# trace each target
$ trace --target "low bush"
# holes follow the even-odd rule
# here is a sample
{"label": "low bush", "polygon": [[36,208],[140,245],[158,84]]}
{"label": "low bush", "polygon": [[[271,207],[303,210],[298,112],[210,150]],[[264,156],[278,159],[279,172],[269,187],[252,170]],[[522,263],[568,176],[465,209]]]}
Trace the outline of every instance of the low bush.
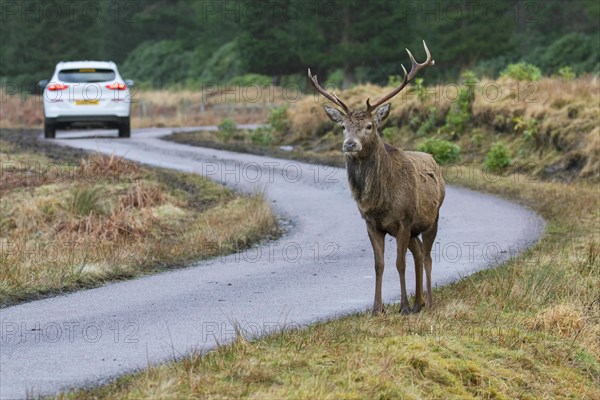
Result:
{"label": "low bush", "polygon": [[564,66],[560,68],[559,67],[558,74],[561,79],[567,80],[571,80],[575,79],[576,75],[572,68],[569,66]]}
{"label": "low bush", "polygon": [[459,161],[461,151],[460,146],[445,140],[433,138],[427,139],[418,146],[418,150],[424,152],[431,154],[436,161],[441,165]]}
{"label": "low bush", "polygon": [[541,70],[537,66],[523,62],[519,62],[521,63],[510,64],[501,72],[501,76],[508,77],[517,80],[534,81],[539,80],[542,76]]}
{"label": "low bush", "polygon": [[414,82],[414,86],[411,91],[417,95],[418,99],[422,102],[426,100],[427,93],[424,84],[424,79],[422,78],[416,78]]}
{"label": "low bush", "polygon": [[491,171],[501,171],[512,163],[509,150],[507,146],[501,143],[497,143],[492,146],[492,148],[486,153],[484,162],[485,168]]}
{"label": "low bush", "polygon": [[233,119],[229,118],[225,118],[218,127],[218,135],[222,141],[227,142],[232,138],[235,133],[237,129],[237,125]]}
{"label": "low bush", "polygon": [[523,138],[527,141],[531,141],[537,135],[538,131],[538,120],[534,118],[526,118],[517,116],[513,118],[514,128],[513,128],[515,132],[519,132],[523,134]]}
{"label": "low bush", "polygon": [[269,146],[273,143],[274,139],[273,128],[269,126],[264,127],[260,127],[253,130],[250,134],[250,139],[253,144],[263,146]]}
{"label": "low bush", "polygon": [[288,130],[289,124],[287,117],[287,103],[277,107],[271,110],[268,119],[268,123],[276,132],[280,133],[284,133]]}

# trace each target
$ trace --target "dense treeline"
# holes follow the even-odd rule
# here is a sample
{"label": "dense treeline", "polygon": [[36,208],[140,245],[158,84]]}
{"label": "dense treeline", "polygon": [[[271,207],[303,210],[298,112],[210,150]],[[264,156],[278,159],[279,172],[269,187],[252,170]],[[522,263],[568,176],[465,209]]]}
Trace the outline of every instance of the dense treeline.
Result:
{"label": "dense treeline", "polygon": [[248,1],[188,0],[38,0],[32,1],[0,0],[0,79],[6,83],[33,85],[37,80],[49,77],[56,63],[61,60],[94,59],[111,59],[119,64],[123,75],[145,85],[157,87],[176,86],[198,87],[204,83],[235,83],[272,82],[278,84],[294,82],[304,86],[306,66],[310,65],[319,76],[330,83],[347,87],[356,82],[387,83],[390,76],[401,74],[400,63],[409,63],[403,48],[413,49],[417,59],[424,57],[420,42],[424,38],[434,54],[438,67],[427,72],[426,78],[429,82],[457,78],[463,69],[472,69],[478,74],[494,77],[511,62],[524,61],[538,66],[547,75],[555,74],[560,67],[569,66],[576,74],[600,72],[599,28],[600,4],[597,0],[553,1],[409,1],[387,0],[375,1],[345,0],[316,1],[304,0]]}

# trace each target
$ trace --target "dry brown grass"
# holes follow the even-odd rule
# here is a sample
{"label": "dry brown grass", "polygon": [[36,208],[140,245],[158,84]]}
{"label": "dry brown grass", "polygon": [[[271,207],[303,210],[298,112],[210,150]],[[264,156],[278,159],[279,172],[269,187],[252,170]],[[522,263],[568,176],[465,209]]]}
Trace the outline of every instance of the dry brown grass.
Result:
{"label": "dry brown grass", "polygon": [[33,96],[8,95],[0,88],[0,128],[36,127],[42,127],[44,119],[43,106],[41,97]]}
{"label": "dry brown grass", "polygon": [[94,179],[106,178],[114,180],[120,180],[125,178],[134,181],[139,178],[140,170],[140,166],[135,163],[113,155],[107,156],[97,154],[93,154],[88,157],[80,160],[80,163],[77,171],[78,175],[85,179],[87,177]]}
{"label": "dry brown grass", "polygon": [[[223,254],[255,242],[276,232],[277,223],[269,207],[259,195],[249,197],[236,195],[219,185],[199,176],[151,170],[117,157],[94,155],[84,159],[76,166],[61,165],[39,156],[21,152],[7,144],[2,150],[3,166],[0,184],[0,228],[0,304],[5,305],[53,292],[94,286],[112,279],[126,278],[158,270],[162,265],[172,267],[189,261]],[[54,165],[56,176],[41,175],[35,170],[41,161]]]}
{"label": "dry brown grass", "polygon": [[600,181],[600,127],[597,127],[591,131],[584,140],[585,146],[582,151],[585,159],[585,164],[581,172],[580,177],[589,178],[596,181]]}
{"label": "dry brown grass", "polygon": [[562,336],[571,337],[582,331],[586,324],[584,317],[584,312],[580,309],[583,307],[577,307],[571,304],[559,304],[542,310],[534,316],[524,321],[524,325],[533,330],[545,331],[551,333],[558,334]]}

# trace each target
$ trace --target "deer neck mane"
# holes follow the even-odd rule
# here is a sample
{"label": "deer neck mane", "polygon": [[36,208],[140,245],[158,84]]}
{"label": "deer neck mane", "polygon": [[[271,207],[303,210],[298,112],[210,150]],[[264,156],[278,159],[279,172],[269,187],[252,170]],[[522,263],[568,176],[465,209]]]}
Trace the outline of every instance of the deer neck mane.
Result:
{"label": "deer neck mane", "polygon": [[346,155],[346,166],[349,183],[353,197],[359,204],[360,211],[380,208],[384,206],[388,197],[386,187],[387,178],[392,170],[390,166],[392,156],[391,152],[397,152],[398,150],[389,145],[385,145],[378,137],[366,150],[366,155],[361,157],[350,156]]}

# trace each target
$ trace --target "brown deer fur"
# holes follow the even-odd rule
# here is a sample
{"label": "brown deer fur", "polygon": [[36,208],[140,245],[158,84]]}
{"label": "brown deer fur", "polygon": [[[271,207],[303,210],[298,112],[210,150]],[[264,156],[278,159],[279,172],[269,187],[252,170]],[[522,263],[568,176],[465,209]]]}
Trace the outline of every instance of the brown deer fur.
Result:
{"label": "brown deer fur", "polygon": [[[405,257],[407,248],[411,250],[415,261],[416,288],[413,312],[418,312],[424,304],[422,292],[423,284],[423,268],[425,269],[427,285],[427,306],[432,307],[431,282],[432,260],[430,254],[436,234],[440,208],[445,196],[444,181],[439,167],[430,154],[405,151],[383,143],[377,129],[380,123],[389,113],[389,103],[377,109],[374,117],[362,111],[351,111],[346,115],[331,107],[324,106],[326,112],[332,120],[344,127],[345,143],[352,142],[357,143],[359,150],[355,152],[345,152],[345,156],[348,179],[352,195],[367,226],[367,230],[374,250],[376,278],[376,290],[373,310],[375,314],[383,311],[381,291],[381,281],[384,267],[383,262],[384,238],[387,233],[397,239],[397,268],[400,274],[401,290],[401,311],[407,314],[410,310],[405,281]],[[423,242],[418,238],[420,234],[423,238]]]}
{"label": "brown deer fur", "polygon": [[[406,152],[382,142],[378,130],[381,123],[389,115],[390,103],[383,104],[399,93],[420,70],[435,64],[427,47],[423,41],[427,58],[424,63],[417,63],[411,53],[407,50],[412,66],[408,74],[404,68],[404,79],[399,86],[372,104],[368,98],[366,111],[352,111],[333,93],[328,92],[319,85],[316,77],[308,70],[309,80],[316,90],[344,111],[324,105],[324,109],[330,119],[344,128],[344,141],[343,146],[349,183],[353,197],[366,224],[369,238],[374,252],[376,279],[373,314],[383,312],[381,287],[384,267],[384,237],[388,234],[396,238],[397,246],[396,266],[400,275],[401,297],[401,313],[419,312],[423,305],[423,270],[425,270],[427,287],[427,306],[432,307],[431,278],[432,264],[431,251],[437,232],[440,208],[445,196],[444,181],[439,166],[429,154],[418,152]],[[412,252],[415,263],[416,289],[414,308],[410,309],[405,282],[406,258],[407,248]]]}

